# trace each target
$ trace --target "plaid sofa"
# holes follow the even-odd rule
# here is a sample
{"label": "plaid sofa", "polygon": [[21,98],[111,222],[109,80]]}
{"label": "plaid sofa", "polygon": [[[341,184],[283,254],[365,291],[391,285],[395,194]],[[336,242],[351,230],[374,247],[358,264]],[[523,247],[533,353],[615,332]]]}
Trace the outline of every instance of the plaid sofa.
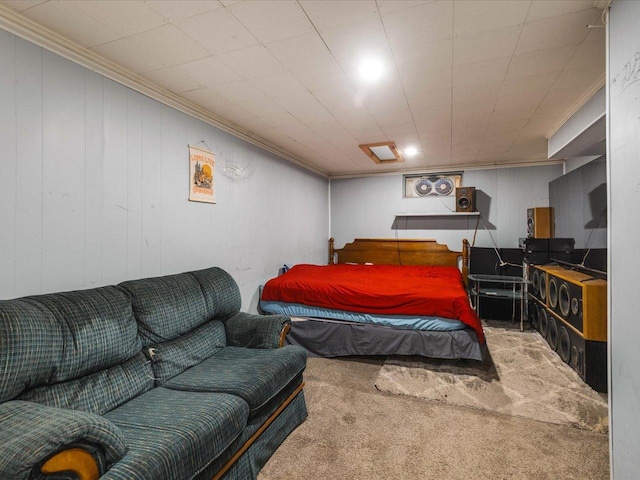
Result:
{"label": "plaid sofa", "polygon": [[291,319],[281,316],[260,316],[240,312],[241,301],[238,286],[229,274],[217,267],[174,275],[129,281],[116,285],[88,290],[41,295],[0,302],[0,479],[23,480],[76,478],[67,469],[87,478],[168,480],[226,478],[253,479],[280,444],[307,416],[301,378],[306,365],[306,351],[296,346],[280,347],[281,334]]}

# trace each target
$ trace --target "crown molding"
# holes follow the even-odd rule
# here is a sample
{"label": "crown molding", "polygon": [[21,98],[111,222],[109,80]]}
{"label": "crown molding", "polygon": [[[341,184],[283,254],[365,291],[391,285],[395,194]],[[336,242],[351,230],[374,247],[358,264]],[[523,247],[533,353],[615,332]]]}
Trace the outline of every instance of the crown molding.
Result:
{"label": "crown molding", "polygon": [[323,177],[328,178],[328,174],[308,164],[272,143],[257,136],[237,125],[227,121],[199,106],[151,82],[31,20],[0,3],[0,28],[99,74],[164,104],[248,142],[299,166]]}

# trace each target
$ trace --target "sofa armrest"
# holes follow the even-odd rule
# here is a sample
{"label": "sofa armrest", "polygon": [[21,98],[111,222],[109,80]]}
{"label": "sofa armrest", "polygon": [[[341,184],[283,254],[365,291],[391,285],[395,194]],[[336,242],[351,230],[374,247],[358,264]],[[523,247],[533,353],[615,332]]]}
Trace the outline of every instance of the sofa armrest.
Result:
{"label": "sofa armrest", "polygon": [[[79,478],[96,478],[125,455],[127,451],[124,436],[116,426],[104,418],[90,413],[47,406],[31,402],[14,400],[0,404],[0,478],[9,478],[17,480],[38,478],[39,474],[53,473],[77,468]],[[82,448],[88,444],[88,449]]]}
{"label": "sofa armrest", "polygon": [[258,315],[241,312],[224,321],[228,346],[235,346],[253,348],[278,348],[284,344],[284,338],[290,327],[291,317],[280,315]]}

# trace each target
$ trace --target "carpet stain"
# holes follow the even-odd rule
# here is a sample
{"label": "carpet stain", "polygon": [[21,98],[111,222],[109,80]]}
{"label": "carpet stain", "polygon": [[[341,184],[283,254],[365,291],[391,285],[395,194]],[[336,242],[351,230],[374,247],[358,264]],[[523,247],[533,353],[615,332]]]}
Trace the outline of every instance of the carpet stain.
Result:
{"label": "carpet stain", "polygon": [[390,357],[383,366],[374,382],[376,389],[383,392],[439,401],[454,405],[478,408],[509,415],[525,417],[544,422],[569,425],[602,433],[608,433],[608,408],[606,396],[596,392],[581,380],[579,376],[556,355],[536,332],[522,332],[494,327],[485,327],[488,350],[487,357],[484,362],[467,362],[432,360],[419,357]]}

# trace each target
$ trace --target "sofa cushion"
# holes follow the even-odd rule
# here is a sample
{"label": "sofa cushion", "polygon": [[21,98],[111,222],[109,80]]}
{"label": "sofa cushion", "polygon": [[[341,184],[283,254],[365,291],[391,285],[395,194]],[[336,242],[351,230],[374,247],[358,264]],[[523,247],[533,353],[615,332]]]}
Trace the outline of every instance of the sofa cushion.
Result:
{"label": "sofa cushion", "polygon": [[226,338],[224,325],[219,321],[213,320],[173,340],[161,343],[151,347],[148,355],[151,360],[156,384],[158,386],[190,367],[199,363],[208,358],[226,345]]}
{"label": "sofa cushion", "polygon": [[129,453],[104,475],[100,480],[188,479],[193,477],[221,454],[240,436],[248,419],[249,409],[246,403],[238,397],[226,394],[177,391],[158,387],[108,413],[104,416],[122,431],[129,447]]}
{"label": "sofa cushion", "polygon": [[101,415],[119,406],[129,400],[149,390],[154,387],[153,373],[150,363],[141,351],[136,356],[118,365],[69,381],[28,390],[21,394],[18,398],[54,407],[79,410]]}
{"label": "sofa cushion", "polygon": [[4,373],[0,378],[0,401],[11,399],[27,388],[67,381],[124,362],[142,350],[137,333],[137,327],[129,298],[117,288],[111,286],[87,290],[34,296],[0,302],[0,364]]}
{"label": "sofa cushion", "polygon": [[200,285],[193,276],[186,273],[121,282],[118,286],[130,295],[134,313],[139,326],[139,331],[144,346],[151,346],[162,342],[171,340],[207,322],[206,304]]}
{"label": "sofa cushion", "polygon": [[241,305],[241,295],[238,285],[230,274],[218,267],[189,272],[200,284],[206,302],[207,316],[211,318],[227,319],[240,311]]}
{"label": "sofa cushion", "polygon": [[221,392],[236,395],[245,400],[251,409],[251,415],[255,414],[305,369],[307,355],[306,350],[297,346],[288,346],[277,349],[251,349],[240,347],[227,347],[215,353],[212,357],[176,376],[164,384],[165,388],[187,391]]}

